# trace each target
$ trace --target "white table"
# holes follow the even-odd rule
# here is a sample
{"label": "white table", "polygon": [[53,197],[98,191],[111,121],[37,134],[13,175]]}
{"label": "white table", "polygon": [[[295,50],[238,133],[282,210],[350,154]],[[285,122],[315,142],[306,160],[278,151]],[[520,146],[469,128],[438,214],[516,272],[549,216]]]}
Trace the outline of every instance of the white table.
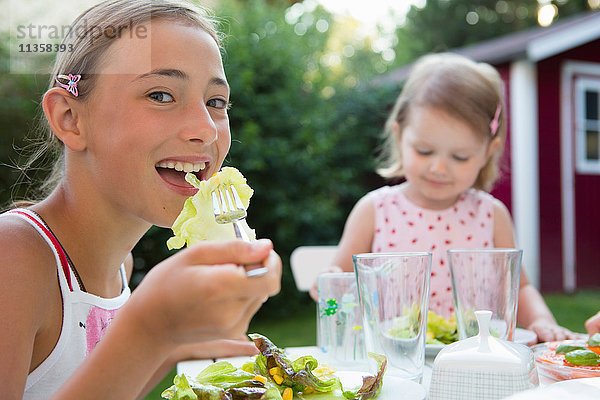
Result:
{"label": "white table", "polygon": [[[177,364],[177,373],[179,374],[183,373],[190,376],[194,377],[201,371],[214,362],[209,359],[207,360],[198,360],[184,361]],[[293,359],[302,355],[310,355],[320,360],[326,358],[317,346],[305,346],[303,347],[291,347],[285,348],[286,353]],[[431,380],[433,360],[435,358],[426,357],[422,384],[426,392],[428,392]],[[233,357],[229,358],[222,358],[215,361],[228,361],[233,365],[239,367],[250,358],[248,357]]]}

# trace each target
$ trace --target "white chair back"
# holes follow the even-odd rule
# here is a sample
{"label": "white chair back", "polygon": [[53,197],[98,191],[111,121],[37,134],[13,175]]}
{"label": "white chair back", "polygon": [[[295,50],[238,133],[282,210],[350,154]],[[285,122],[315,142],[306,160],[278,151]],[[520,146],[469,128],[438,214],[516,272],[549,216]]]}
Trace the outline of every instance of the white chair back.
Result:
{"label": "white chair back", "polygon": [[299,291],[309,291],[312,287],[321,271],[331,265],[334,256],[337,250],[337,246],[300,246],[291,252],[290,263],[296,286]]}

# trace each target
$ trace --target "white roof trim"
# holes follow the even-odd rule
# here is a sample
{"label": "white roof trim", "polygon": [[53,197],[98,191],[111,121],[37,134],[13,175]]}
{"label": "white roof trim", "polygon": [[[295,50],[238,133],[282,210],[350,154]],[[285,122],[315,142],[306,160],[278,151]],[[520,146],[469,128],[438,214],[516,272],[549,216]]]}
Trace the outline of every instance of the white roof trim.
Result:
{"label": "white roof trim", "polygon": [[567,29],[561,30],[557,32],[540,37],[529,42],[527,49],[528,58],[533,61],[537,61],[548,58],[555,55],[594,40],[600,38],[600,23],[597,17],[589,20],[579,23]]}

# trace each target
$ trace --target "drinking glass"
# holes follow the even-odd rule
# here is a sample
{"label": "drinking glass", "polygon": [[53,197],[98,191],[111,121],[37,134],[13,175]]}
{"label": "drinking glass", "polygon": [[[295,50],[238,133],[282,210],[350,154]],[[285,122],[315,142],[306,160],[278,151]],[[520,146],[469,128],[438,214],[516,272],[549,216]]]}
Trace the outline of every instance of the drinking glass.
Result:
{"label": "drinking glass", "polygon": [[365,346],[367,351],[385,355],[387,359],[387,375],[408,379],[421,383],[424,367],[431,260],[431,254],[423,252],[411,253],[370,253],[353,255],[354,268],[357,277],[365,336]]}
{"label": "drinking glass", "polygon": [[452,282],[453,293],[456,307],[457,326],[460,340],[478,335],[478,327],[474,312],[478,310],[492,310],[492,319],[490,325],[490,334],[501,339],[513,341],[516,324],[516,319],[522,255],[522,250],[514,249],[455,249],[447,251]]}
{"label": "drinking glass", "polygon": [[362,320],[359,304],[356,276],[352,271],[343,273],[325,273],[318,276],[318,298],[317,311],[318,315],[317,334],[317,343],[319,347],[325,354],[325,358],[337,368],[350,369],[361,369],[366,358]]}

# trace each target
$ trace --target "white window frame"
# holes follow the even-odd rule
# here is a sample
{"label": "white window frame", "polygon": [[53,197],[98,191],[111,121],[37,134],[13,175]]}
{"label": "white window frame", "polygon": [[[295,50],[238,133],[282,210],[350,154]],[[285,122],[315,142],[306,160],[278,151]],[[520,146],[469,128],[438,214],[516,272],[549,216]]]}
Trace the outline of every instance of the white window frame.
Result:
{"label": "white window frame", "polygon": [[[574,93],[575,97],[574,102],[574,117],[575,140],[576,172],[582,174],[600,174],[600,159],[593,161],[586,159],[587,150],[586,131],[590,128],[599,132],[600,136],[600,69],[597,77],[585,75],[581,76],[574,75]],[[590,90],[596,92],[598,96],[598,113],[599,119],[593,122],[586,120],[586,115],[585,92]],[[596,150],[600,151],[600,148]]]}

